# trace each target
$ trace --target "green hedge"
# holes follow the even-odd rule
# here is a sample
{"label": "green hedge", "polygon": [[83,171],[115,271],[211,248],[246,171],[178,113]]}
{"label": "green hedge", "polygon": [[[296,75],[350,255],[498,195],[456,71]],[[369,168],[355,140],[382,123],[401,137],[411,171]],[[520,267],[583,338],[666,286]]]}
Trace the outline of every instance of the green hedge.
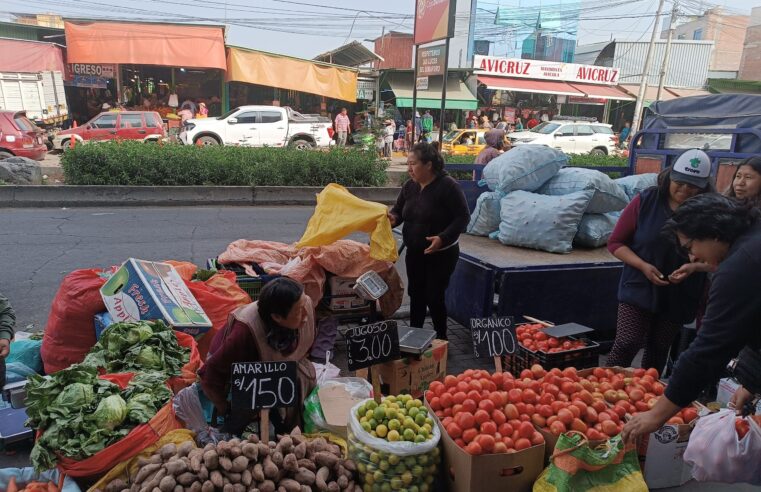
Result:
{"label": "green hedge", "polygon": [[77,146],[63,153],[62,162],[66,183],[74,185],[116,185],[159,186],[163,185],[282,186],[324,186],[333,182],[346,186],[383,186],[387,183],[386,164],[373,153],[346,149],[336,149],[329,151],[302,151],[285,148],[258,148],[215,146],[200,147],[171,144],[148,144],[130,141],[112,141]]}

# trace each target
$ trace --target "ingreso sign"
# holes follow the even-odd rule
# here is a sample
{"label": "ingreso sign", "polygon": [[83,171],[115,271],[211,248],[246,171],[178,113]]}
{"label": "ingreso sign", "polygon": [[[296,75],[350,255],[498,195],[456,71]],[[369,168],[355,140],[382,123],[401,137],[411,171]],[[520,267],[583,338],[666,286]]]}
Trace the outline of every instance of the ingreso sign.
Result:
{"label": "ingreso sign", "polygon": [[74,75],[82,75],[106,78],[113,78],[115,70],[113,65],[80,64],[69,64],[70,72]]}

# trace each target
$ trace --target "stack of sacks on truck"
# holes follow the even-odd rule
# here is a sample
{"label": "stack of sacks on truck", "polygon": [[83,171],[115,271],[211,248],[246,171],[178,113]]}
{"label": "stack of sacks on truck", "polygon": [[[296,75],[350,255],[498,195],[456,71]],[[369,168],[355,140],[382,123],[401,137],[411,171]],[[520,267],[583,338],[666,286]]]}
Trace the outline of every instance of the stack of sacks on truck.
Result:
{"label": "stack of sacks on truck", "polygon": [[490,191],[482,194],[478,200],[466,232],[473,235],[487,236],[500,240],[503,244],[560,253],[569,253],[574,245],[584,247],[600,247],[606,244],[622,210],[637,193],[655,184],[656,174],[640,175],[613,180],[605,174],[592,169],[565,167],[569,160],[563,152],[544,146],[525,145],[517,147],[493,160],[484,168],[483,178]]}

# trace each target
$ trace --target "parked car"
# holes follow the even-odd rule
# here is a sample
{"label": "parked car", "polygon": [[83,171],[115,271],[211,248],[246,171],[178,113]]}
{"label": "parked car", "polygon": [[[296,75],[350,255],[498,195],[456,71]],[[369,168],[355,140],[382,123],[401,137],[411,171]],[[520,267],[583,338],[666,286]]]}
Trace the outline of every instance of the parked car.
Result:
{"label": "parked car", "polygon": [[329,118],[316,115],[302,115],[288,107],[266,106],[240,106],[219,117],[186,120],[180,134],[181,143],[188,145],[225,145],[285,147],[289,146],[303,150],[320,147],[327,147],[332,143],[332,139],[328,129],[333,127]]}
{"label": "parked car", "polygon": [[470,155],[477,156],[486,146],[484,136],[488,129],[459,129],[452,130],[445,134],[443,138],[442,149],[443,154],[455,156],[462,155]]}
{"label": "parked car", "polygon": [[566,120],[556,118],[551,121],[541,123],[529,131],[513,132],[507,135],[514,146],[528,144],[540,144],[555,148],[569,154],[613,155],[616,151],[617,137],[612,129],[611,125],[592,121],[574,119]]}
{"label": "parked car", "polygon": [[70,148],[71,138],[75,139],[77,144],[95,141],[104,141],[117,139],[126,140],[141,140],[147,142],[156,142],[166,138],[166,131],[161,117],[157,112],[149,111],[119,111],[117,112],[103,112],[96,116],[86,123],[78,127],[58,132],[53,140],[54,149],[66,150]]}
{"label": "parked car", "polygon": [[27,158],[40,161],[44,159],[47,152],[47,148],[45,144],[45,132],[39,128],[30,120],[26,116],[24,111],[0,111],[0,159],[16,156]]}

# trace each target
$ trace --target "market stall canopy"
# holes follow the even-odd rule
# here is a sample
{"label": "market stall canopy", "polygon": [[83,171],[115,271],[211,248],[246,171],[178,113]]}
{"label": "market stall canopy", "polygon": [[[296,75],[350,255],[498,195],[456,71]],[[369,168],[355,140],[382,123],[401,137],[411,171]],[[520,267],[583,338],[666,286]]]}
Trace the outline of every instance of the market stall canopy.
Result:
{"label": "market stall canopy", "polygon": [[574,88],[571,84],[560,81],[553,81],[490,76],[478,75],[478,82],[486,85],[489,89],[536,93],[565,95],[585,97],[585,95],[581,90]]}
{"label": "market stall canopy", "polygon": [[[454,76],[450,74],[448,78],[445,110],[475,110],[479,106],[476,98],[460,78],[459,74]],[[411,72],[388,73],[388,83],[395,96],[395,104],[397,108],[413,107],[413,77]],[[429,89],[417,91],[417,108],[440,109],[441,105],[442,85],[442,77],[429,77]]]}
{"label": "market stall canopy", "polygon": [[55,71],[64,72],[64,63],[61,46],[51,43],[12,39],[0,38],[0,71],[7,72],[17,72],[34,73],[44,71]]}
{"label": "market stall canopy", "polygon": [[358,71],[353,69],[307,60],[236,47],[227,47],[227,80],[305,92],[350,102],[356,101]]}
{"label": "market stall canopy", "polygon": [[357,41],[353,42],[340,47],[334,50],[316,56],[314,60],[322,62],[352,67],[357,67],[373,61],[384,61],[384,59],[366,47],[361,43]]}
{"label": "market stall canopy", "polygon": [[226,69],[224,42],[224,31],[222,27],[194,25],[88,21],[64,21],[67,46],[67,63],[157,65],[164,66],[197,68]]}
{"label": "market stall canopy", "polygon": [[[644,100],[644,107],[648,107],[653,102],[657,100],[657,86],[646,85]],[[639,90],[639,84],[621,84],[620,87],[630,94],[635,100]],[[665,101],[671,100],[680,97],[676,94],[665,87],[661,94],[660,100]]]}
{"label": "market stall canopy", "polygon": [[713,94],[708,91],[700,89],[681,88],[671,87],[664,88],[669,92],[674,94],[679,97],[702,96]]}
{"label": "market stall canopy", "polygon": [[613,86],[607,85],[594,84],[574,83],[576,82],[570,84],[575,88],[585,93],[587,97],[592,98],[617,100],[626,101],[635,101],[637,97],[633,97],[626,92]]}

